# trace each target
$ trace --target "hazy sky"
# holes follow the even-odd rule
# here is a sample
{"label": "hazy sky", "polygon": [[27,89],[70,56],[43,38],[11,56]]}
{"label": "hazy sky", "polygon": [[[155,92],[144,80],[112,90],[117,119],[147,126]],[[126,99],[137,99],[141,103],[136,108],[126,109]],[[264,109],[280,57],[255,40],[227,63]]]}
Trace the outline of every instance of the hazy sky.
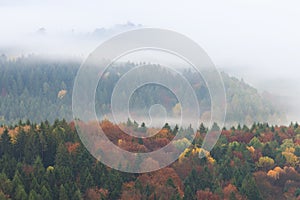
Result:
{"label": "hazy sky", "polygon": [[[293,106],[300,116],[300,110],[298,104],[300,97],[300,25],[300,1],[284,0],[279,1],[273,0],[233,0],[187,1],[165,0],[161,1],[155,0],[148,1],[134,0],[119,1],[115,0],[105,1],[81,1],[67,0],[63,1],[51,0],[27,0],[22,1],[12,0],[0,0],[0,48],[10,43],[22,43],[24,36],[32,34],[41,27],[45,27],[48,35],[64,34],[72,30],[78,33],[92,32],[95,28],[108,27],[129,21],[149,27],[166,28],[182,33],[199,43],[207,52],[218,67],[239,77],[243,77],[247,82],[257,87],[286,97],[287,103]],[[99,44],[92,44],[91,49],[97,46]],[[291,119],[300,119],[295,116]]]}

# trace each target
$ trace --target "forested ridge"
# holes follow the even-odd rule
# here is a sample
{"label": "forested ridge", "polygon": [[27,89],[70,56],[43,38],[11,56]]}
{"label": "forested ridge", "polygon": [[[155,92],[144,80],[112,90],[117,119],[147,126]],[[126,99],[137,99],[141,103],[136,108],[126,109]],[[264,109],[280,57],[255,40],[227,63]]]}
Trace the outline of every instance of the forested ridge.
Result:
{"label": "forested ridge", "polygon": [[[193,131],[197,133],[193,144],[182,153],[177,161],[170,166],[151,173],[137,174],[124,173],[107,167],[93,158],[80,142],[73,122],[68,123],[64,120],[55,120],[53,124],[45,121],[38,124],[28,121],[19,123],[13,126],[1,126],[0,131],[0,199],[129,199],[184,199],[188,200],[197,199],[247,199],[251,200],[264,199],[300,199],[300,170],[299,166],[300,148],[300,126],[296,123],[289,126],[271,126],[266,123],[254,123],[251,127],[239,126],[228,129],[223,128],[222,133],[216,145],[210,153],[206,152],[205,157],[201,159],[198,157],[203,139],[209,129],[202,124],[197,130],[188,129],[179,131]],[[126,126],[131,132],[145,131],[150,133],[153,129],[130,121],[117,125],[105,120],[99,123],[109,139],[121,148],[134,152],[139,152],[158,149],[170,142],[178,130],[178,126],[173,128],[166,124],[151,140],[156,142],[149,142],[150,138],[134,138],[130,136],[119,138],[118,126]],[[214,124],[214,128],[218,128],[218,124]]]}
{"label": "forested ridge", "polygon": [[[28,119],[37,123],[46,120],[53,123],[56,118],[70,120],[72,119],[72,92],[75,77],[81,63],[79,59],[48,59],[33,55],[25,57],[20,57],[13,59],[9,59],[4,54],[0,58],[0,124],[18,123],[20,119],[24,121]],[[225,73],[222,73],[227,99],[227,113],[226,120],[228,123],[237,122],[244,124],[250,124],[256,121],[273,123],[274,124],[283,124],[285,119],[283,111],[269,100],[260,95],[257,90],[244,82],[230,76]],[[96,106],[96,110],[104,114],[110,111],[111,96],[114,86],[123,74],[138,64],[128,62],[116,64],[111,67],[104,73],[98,86],[95,100]],[[148,85],[134,92],[130,103],[143,110],[149,110],[150,106],[154,104],[161,104],[166,108],[167,112],[171,112],[178,102],[175,96],[168,89],[160,87],[156,85]],[[181,73],[188,79],[198,98],[203,120],[210,119],[209,115],[210,107],[210,96],[207,87],[201,77],[192,71],[186,70]],[[176,81],[176,77],[170,74],[168,79]]]}

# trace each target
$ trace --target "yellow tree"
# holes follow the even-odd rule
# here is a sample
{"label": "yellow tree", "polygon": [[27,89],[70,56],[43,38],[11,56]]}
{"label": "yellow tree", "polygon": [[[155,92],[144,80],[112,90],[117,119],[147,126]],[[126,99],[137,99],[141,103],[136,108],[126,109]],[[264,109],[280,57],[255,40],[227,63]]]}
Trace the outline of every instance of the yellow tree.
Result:
{"label": "yellow tree", "polygon": [[273,167],[274,165],[274,160],[271,158],[267,156],[263,156],[265,157],[260,157],[258,163],[257,161],[257,166],[266,170],[267,170]]}

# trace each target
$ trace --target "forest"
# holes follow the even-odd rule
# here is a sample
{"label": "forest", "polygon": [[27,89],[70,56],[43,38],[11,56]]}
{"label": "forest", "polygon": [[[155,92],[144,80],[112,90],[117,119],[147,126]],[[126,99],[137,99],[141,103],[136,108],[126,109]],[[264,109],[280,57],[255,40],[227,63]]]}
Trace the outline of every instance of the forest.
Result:
{"label": "forest", "polygon": [[[184,128],[176,126],[172,127],[167,123],[160,129],[146,126],[146,124],[129,119],[125,122],[112,122],[107,119],[102,119],[96,122],[86,122],[85,127],[92,130],[94,125],[100,125],[109,140],[120,148],[130,152],[153,152],[171,143],[177,133],[182,133],[182,137],[176,143],[179,149],[188,141],[191,133],[195,135],[193,142],[188,148],[184,147],[178,159],[170,165],[149,173],[126,173],[108,167],[91,155],[81,141],[72,117],[72,87],[81,62],[77,59],[47,59],[33,55],[14,59],[9,59],[3,54],[0,59],[0,199],[30,200],[35,199],[58,199],[62,200],[73,199],[147,199],[151,200],[166,199],[198,200],[213,199],[254,199],[300,199],[300,170],[299,166],[300,148],[300,126],[296,123],[289,126],[274,126],[282,123],[285,118],[284,113],[272,98],[264,96],[248,84],[225,73],[220,73],[223,79],[227,97],[226,127],[219,127],[215,122],[211,128],[206,127],[205,119],[209,117],[210,103],[210,95],[203,79],[193,71],[188,69],[181,72],[187,79],[196,93],[202,113],[199,119],[203,122],[196,131],[191,127]],[[162,104],[168,114],[173,115],[178,108],[178,101],[172,92],[157,85],[148,85],[137,90],[131,95],[130,103],[139,111],[148,110],[152,104]],[[97,114],[104,115],[111,111],[111,100],[113,89],[120,77],[133,68],[140,64],[127,62],[125,63],[116,63],[103,73],[97,88],[95,102]],[[217,143],[210,153],[202,148],[203,139],[212,130],[222,132]],[[145,133],[153,136],[144,138],[139,138],[128,135],[123,130],[136,134]],[[131,162],[132,166],[149,165],[136,159]],[[165,78],[171,81],[177,80],[176,75],[169,73]],[[100,150],[117,159],[110,148]],[[204,153],[204,158],[198,157]]]}
{"label": "forest", "polygon": [[[222,128],[220,138],[211,152],[207,152],[203,158],[199,158],[203,139],[209,129],[202,123],[197,130],[193,130],[196,135],[192,145],[184,150],[176,162],[165,168],[149,173],[134,174],[121,172],[107,167],[91,156],[82,144],[78,137],[74,121],[56,120],[52,123],[45,121],[38,124],[28,121],[20,121],[16,124],[8,126],[2,125],[0,129],[0,200],[11,199],[22,200],[41,199],[45,200],[56,199],[64,200],[71,199],[165,199],[202,200],[209,199],[213,200],[224,199],[230,200],[237,199],[257,200],[262,199],[278,200],[287,199],[300,199],[300,169],[299,165],[300,149],[300,126],[296,123],[292,123],[288,126],[272,126],[266,123],[254,123],[250,127],[238,125],[229,129]],[[167,124],[160,130],[158,134],[150,138],[135,138],[128,135],[119,139],[118,127],[123,126],[134,132],[142,131],[151,132],[154,128],[148,128],[143,124],[139,125],[129,119],[127,123],[119,124],[114,124],[107,120],[99,122],[107,137],[121,148],[134,152],[152,151],[161,147],[170,142],[178,130],[178,126],[173,128]],[[192,131],[183,129],[180,131]],[[214,124],[215,129],[218,124]]]}
{"label": "forest", "polygon": [[129,1],[69,0],[0,0],[0,200],[300,200],[300,44],[300,1],[290,0],[283,1],[261,0],[199,1],[147,1],[133,0]]}
{"label": "forest", "polygon": [[[0,124],[16,124],[20,119],[24,121],[28,119],[37,123],[47,120],[52,123],[56,118],[61,119],[72,120],[72,92],[75,77],[81,63],[80,58],[68,59],[53,59],[32,55],[10,59],[3,55],[0,58]],[[250,125],[254,122],[268,122],[274,124],[282,124],[286,123],[284,110],[276,103],[275,98],[269,95],[263,95],[242,80],[230,76],[223,72],[222,76],[226,92],[227,100],[227,109],[226,122],[231,125],[239,123]],[[103,74],[97,88],[95,103],[98,114],[102,116],[111,111],[111,96],[115,85],[123,74],[140,63],[136,63],[127,62],[125,63],[117,63],[110,67]],[[135,105],[135,109],[148,110],[152,104],[162,104],[170,114],[178,102],[175,96],[168,89],[155,85],[146,85],[146,86],[136,90],[133,94],[130,100],[130,105]],[[210,117],[210,95],[203,78],[193,71],[189,70],[185,70],[181,73],[189,81],[197,96],[202,114],[200,117],[204,121]],[[169,74],[170,85],[178,80],[174,74]],[[38,116],[36,113],[37,109],[39,112]]]}

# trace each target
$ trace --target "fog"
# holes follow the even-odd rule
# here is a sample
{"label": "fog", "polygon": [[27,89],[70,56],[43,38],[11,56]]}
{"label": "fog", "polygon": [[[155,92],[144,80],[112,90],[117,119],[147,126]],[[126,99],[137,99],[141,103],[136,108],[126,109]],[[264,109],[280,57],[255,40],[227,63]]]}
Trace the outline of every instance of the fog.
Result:
{"label": "fog", "polygon": [[300,108],[298,104],[300,97],[299,80],[300,64],[300,30],[299,26],[300,16],[300,2],[291,0],[282,1],[268,0],[191,1],[187,2],[173,0],[159,1],[155,0],[149,1],[140,1],[136,0],[126,1],[74,1],[68,0],[64,1],[50,0],[41,1],[33,0],[26,1],[2,0],[0,4],[0,20],[1,24],[0,39],[0,53],[5,53],[10,57],[14,57],[33,53],[51,56],[79,56],[84,58],[104,40],[109,37],[120,32],[140,27],[139,23],[146,27],[153,27],[170,29],[184,34],[197,42],[203,47],[219,69],[239,78],[243,78],[248,83],[262,91],[267,91],[277,96],[278,101],[286,108],[289,121],[300,121]]}

